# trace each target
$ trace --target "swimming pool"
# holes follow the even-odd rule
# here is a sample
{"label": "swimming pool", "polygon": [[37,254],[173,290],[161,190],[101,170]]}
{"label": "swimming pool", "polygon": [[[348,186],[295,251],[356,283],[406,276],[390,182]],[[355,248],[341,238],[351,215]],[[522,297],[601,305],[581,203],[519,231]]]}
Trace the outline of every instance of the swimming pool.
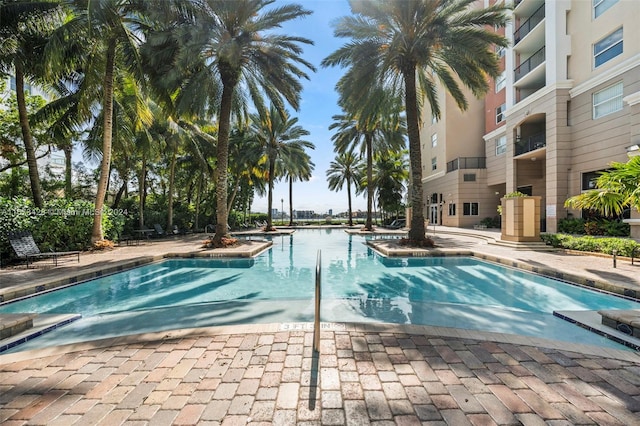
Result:
{"label": "swimming pool", "polygon": [[1,306],[0,312],[81,313],[82,319],[23,344],[13,350],[20,350],[153,331],[231,324],[313,321],[314,274],[317,250],[322,249],[322,276],[323,294],[321,316],[324,322],[376,322],[435,325],[541,337],[618,348],[622,346],[553,316],[553,310],[632,309],[640,307],[636,302],[570,285],[525,272],[470,258],[383,258],[366,246],[362,236],[351,236],[338,229],[298,230],[292,236],[274,236],[271,249],[253,259],[173,259],[145,266]]}

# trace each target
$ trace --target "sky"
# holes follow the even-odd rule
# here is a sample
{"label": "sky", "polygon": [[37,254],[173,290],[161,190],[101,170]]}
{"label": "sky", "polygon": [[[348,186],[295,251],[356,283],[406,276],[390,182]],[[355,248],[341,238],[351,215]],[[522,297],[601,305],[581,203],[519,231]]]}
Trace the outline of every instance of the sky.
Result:
{"label": "sky", "polygon": [[[334,214],[347,211],[348,205],[346,188],[339,192],[329,191],[325,173],[330,163],[336,156],[331,139],[332,133],[328,128],[332,121],[331,117],[342,112],[337,105],[338,96],[335,90],[335,86],[344,71],[340,67],[322,68],[320,64],[322,60],[347,42],[347,40],[333,37],[333,24],[338,18],[351,14],[347,0],[277,0],[275,4],[281,3],[298,3],[314,13],[304,18],[286,23],[281,30],[282,33],[304,37],[314,41],[314,45],[304,45],[303,58],[316,66],[316,72],[309,72],[309,80],[303,80],[304,90],[301,97],[301,105],[299,111],[289,110],[292,116],[298,117],[300,125],[311,133],[305,139],[315,144],[315,150],[308,151],[315,166],[311,180],[307,182],[293,182],[293,210],[312,210],[323,215],[332,209]],[[273,208],[282,209],[281,199],[284,199],[284,211],[289,213],[289,195],[287,181],[274,184],[273,201]],[[354,211],[366,209],[366,199],[364,195],[356,196],[352,194],[352,207]],[[255,197],[251,211],[267,212],[267,199]]]}

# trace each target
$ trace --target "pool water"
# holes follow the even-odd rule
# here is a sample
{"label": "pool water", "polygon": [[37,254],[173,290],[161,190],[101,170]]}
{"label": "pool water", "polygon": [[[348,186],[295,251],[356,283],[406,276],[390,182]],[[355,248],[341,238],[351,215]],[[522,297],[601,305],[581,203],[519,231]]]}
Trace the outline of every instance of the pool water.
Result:
{"label": "pool water", "polygon": [[273,236],[273,247],[253,259],[172,259],[123,272],[2,306],[0,312],[81,313],[82,319],[23,344],[13,350],[20,350],[153,331],[231,324],[313,321],[315,270],[318,249],[322,254],[322,322],[379,322],[444,326],[541,337],[618,348],[622,346],[553,316],[552,311],[560,310],[637,309],[640,303],[589,290],[518,270],[470,258],[383,258],[366,246],[364,237],[348,235],[341,230],[299,230],[291,236]]}

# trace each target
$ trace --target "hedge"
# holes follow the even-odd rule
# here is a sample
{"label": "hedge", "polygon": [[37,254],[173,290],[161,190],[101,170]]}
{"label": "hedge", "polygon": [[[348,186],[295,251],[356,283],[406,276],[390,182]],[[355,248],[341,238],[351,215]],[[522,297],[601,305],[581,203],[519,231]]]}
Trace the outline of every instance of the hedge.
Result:
{"label": "hedge", "polygon": [[579,251],[595,252],[609,254],[613,254],[613,250],[616,250],[618,255],[622,256],[631,257],[635,248],[635,256],[640,256],[640,244],[634,240],[626,238],[603,237],[585,236],[575,236],[564,234],[542,234],[541,237],[543,241],[555,247]]}

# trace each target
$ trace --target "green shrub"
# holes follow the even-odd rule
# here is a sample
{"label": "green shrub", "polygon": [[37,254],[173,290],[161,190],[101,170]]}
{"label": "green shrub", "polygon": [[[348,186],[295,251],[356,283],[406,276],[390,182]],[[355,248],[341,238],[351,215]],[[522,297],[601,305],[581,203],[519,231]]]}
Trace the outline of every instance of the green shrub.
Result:
{"label": "green shrub", "polygon": [[572,234],[577,235],[583,235],[585,232],[585,223],[584,219],[580,218],[568,218],[564,219],[560,219],[558,225],[558,229],[560,233]]}
{"label": "green shrub", "polygon": [[500,216],[497,216],[493,217],[487,217],[481,220],[480,224],[485,226],[488,228],[500,228],[501,226],[501,220]]}
{"label": "green shrub", "polygon": [[616,250],[618,255],[622,256],[631,257],[634,247],[636,251],[636,256],[640,255],[640,244],[631,239],[623,238],[596,237],[592,236],[583,236],[579,237],[565,234],[542,234],[541,237],[546,243],[556,247],[579,251],[598,252],[608,254],[612,254],[613,250]]}
{"label": "green shrub", "polygon": [[[5,258],[13,254],[7,238],[8,232],[22,230],[31,232],[38,247],[43,251],[50,251],[85,250],[91,247],[91,233],[94,217],[94,203],[84,200],[56,199],[46,201],[43,209],[35,209],[30,200],[21,198],[6,198],[0,197],[0,251]],[[124,218],[120,212],[105,209],[102,219],[103,235],[108,239],[113,239],[122,229]]]}

